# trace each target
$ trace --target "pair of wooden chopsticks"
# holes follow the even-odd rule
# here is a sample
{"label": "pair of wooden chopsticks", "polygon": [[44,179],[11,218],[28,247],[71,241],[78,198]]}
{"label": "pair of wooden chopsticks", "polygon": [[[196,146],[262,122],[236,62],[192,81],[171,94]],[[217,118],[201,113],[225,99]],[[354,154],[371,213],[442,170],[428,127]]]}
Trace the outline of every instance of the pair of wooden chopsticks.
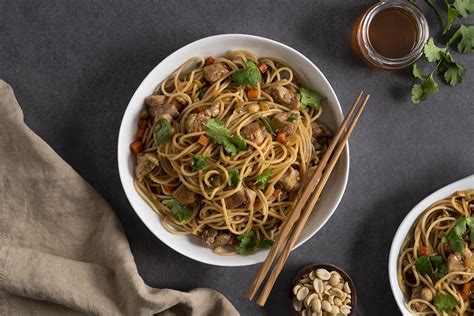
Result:
{"label": "pair of wooden chopsticks", "polygon": [[[264,306],[266,302],[274,284],[299,236],[324,188],[358,120],[364,109],[369,98],[368,94],[360,104],[363,93],[361,90],[349,111],[327,149],[314,173],[307,184],[305,189],[284,225],[261,268],[247,293],[247,299],[252,300],[261,286],[273,263],[278,254],[280,256],[271,273],[257,301],[257,305]],[[346,132],[346,128],[355,111],[355,114]],[[316,186],[315,191],[309,189]]]}

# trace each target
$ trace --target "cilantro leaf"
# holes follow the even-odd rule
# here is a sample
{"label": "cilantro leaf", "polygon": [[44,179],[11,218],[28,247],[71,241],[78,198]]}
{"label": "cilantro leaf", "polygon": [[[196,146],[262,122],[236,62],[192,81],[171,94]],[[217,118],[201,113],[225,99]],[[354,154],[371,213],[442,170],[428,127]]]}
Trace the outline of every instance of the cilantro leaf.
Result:
{"label": "cilantro leaf", "polygon": [[457,47],[458,52],[463,53],[469,53],[474,52],[474,25],[468,26],[461,24],[457,31],[456,31],[448,42],[448,45],[458,42]]}
{"label": "cilantro leaf", "polygon": [[232,75],[232,81],[240,85],[247,84],[256,84],[260,81],[261,77],[260,72],[256,65],[253,61],[248,61],[246,62],[245,63],[245,67],[242,69],[236,70]]}
{"label": "cilantro leaf", "polygon": [[193,170],[197,170],[196,169],[202,170],[206,168],[207,166],[206,161],[206,156],[194,155],[191,160],[191,166]]}
{"label": "cilantro leaf", "polygon": [[459,218],[461,219],[457,219],[449,233],[444,236],[443,235],[442,241],[444,242],[448,242],[448,244],[452,251],[461,252],[464,250],[464,246],[465,246],[462,236],[466,231],[467,219],[465,218]]}
{"label": "cilantro leaf", "polygon": [[223,144],[225,140],[227,140],[230,135],[230,129],[226,128],[223,122],[217,119],[209,119],[206,123],[205,125],[207,128],[206,134],[212,139],[214,143],[221,144]]}
{"label": "cilantro leaf", "polygon": [[242,137],[238,135],[235,135],[230,138],[231,143],[235,145],[239,150],[246,150],[247,148],[247,144],[245,141]]}
{"label": "cilantro leaf", "polygon": [[229,168],[227,170],[229,174],[228,181],[227,179],[228,186],[237,186],[240,182],[240,173],[238,169],[234,168]]}
{"label": "cilantro leaf", "polygon": [[246,255],[252,253],[258,249],[268,249],[273,245],[274,241],[270,239],[264,238],[258,241],[254,231],[249,231],[238,236],[237,239],[239,243],[237,249],[240,254]]}
{"label": "cilantro leaf", "polygon": [[268,119],[267,118],[262,116],[259,120],[261,121],[267,131],[268,132],[273,135],[275,135],[275,134]]}
{"label": "cilantro leaf", "polygon": [[169,211],[173,214],[180,220],[181,224],[185,224],[189,221],[191,217],[191,213],[186,206],[184,206],[179,202],[175,199],[166,199],[160,202],[171,210]]}
{"label": "cilantro leaf", "polygon": [[459,13],[463,18],[467,17],[470,13],[474,13],[474,1],[470,0],[454,0],[453,4],[452,5]]}
{"label": "cilantro leaf", "polygon": [[268,181],[272,176],[272,170],[270,169],[265,169],[261,174],[256,177],[256,179],[255,183],[258,185],[262,186],[266,185]]}
{"label": "cilantro leaf", "polygon": [[430,95],[439,91],[437,82],[433,79],[433,77],[431,73],[421,84],[414,84],[412,90],[412,98],[411,98],[413,103],[418,104],[423,101],[425,101],[428,97]]}
{"label": "cilantro leaf", "polygon": [[289,122],[293,122],[297,120],[298,118],[298,114],[294,113],[291,113],[288,118],[287,121]]}
{"label": "cilantro leaf", "polygon": [[261,239],[258,244],[258,248],[263,249],[267,249],[271,247],[274,243],[274,240],[265,238],[263,239]]}
{"label": "cilantro leaf", "polygon": [[229,154],[230,156],[234,156],[236,155],[238,150],[236,146],[231,142],[229,137],[225,138],[224,139],[223,144],[225,152]]}
{"label": "cilantro leaf", "polygon": [[446,50],[435,45],[433,38],[430,37],[427,43],[425,44],[424,49],[424,53],[429,62],[434,62],[438,61],[442,58],[443,54]]}
{"label": "cilantro leaf", "polygon": [[457,301],[451,294],[447,293],[438,293],[434,298],[434,304],[439,310],[447,312],[451,312],[456,304],[457,304]]}
{"label": "cilantro leaf", "polygon": [[448,267],[447,263],[442,256],[438,255],[436,256],[423,256],[419,257],[415,263],[415,267],[418,272],[424,274],[431,274],[439,279],[448,273]]}
{"label": "cilantro leaf", "polygon": [[447,9],[447,22],[445,27],[443,31],[443,34],[446,34],[450,29],[455,19],[456,19],[460,16],[459,12],[456,8],[451,5],[448,4]]}
{"label": "cilantro leaf", "polygon": [[412,72],[415,78],[417,78],[421,80],[426,80],[427,76],[423,74],[421,69],[418,67],[416,63],[413,65],[413,69]]}
{"label": "cilantro leaf", "polygon": [[169,142],[174,131],[173,128],[168,120],[161,118],[158,122],[155,128],[155,137],[157,142],[162,145],[167,143]]}
{"label": "cilantro leaf", "polygon": [[257,246],[257,241],[256,236],[254,231],[249,231],[238,236],[237,239],[239,243],[238,246],[238,252],[241,254],[249,254],[255,251],[255,250]]}
{"label": "cilantro leaf", "polygon": [[318,111],[320,106],[321,102],[326,99],[326,98],[320,95],[316,92],[306,88],[302,88],[300,89],[301,99],[301,106],[302,108],[306,108],[308,106]]}
{"label": "cilantro leaf", "polygon": [[428,274],[432,272],[432,268],[431,263],[429,256],[422,256],[418,258],[415,263],[415,267],[417,271],[423,274]]}
{"label": "cilantro leaf", "polygon": [[238,150],[243,150],[247,149],[247,145],[244,139],[238,135],[230,136],[230,129],[226,128],[223,122],[219,120],[215,119],[209,119],[205,125],[207,128],[206,134],[212,139],[214,143],[221,144],[224,146],[224,150],[230,155],[233,156],[237,154]]}

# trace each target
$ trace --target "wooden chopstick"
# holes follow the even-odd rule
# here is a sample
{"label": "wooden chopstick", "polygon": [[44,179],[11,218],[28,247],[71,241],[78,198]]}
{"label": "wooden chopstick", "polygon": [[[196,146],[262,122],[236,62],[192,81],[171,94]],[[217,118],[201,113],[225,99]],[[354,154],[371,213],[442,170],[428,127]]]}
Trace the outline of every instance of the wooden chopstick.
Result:
{"label": "wooden chopstick", "polygon": [[[294,224],[300,216],[301,211],[305,204],[311,194],[311,190],[305,190],[298,201],[289,217],[283,226],[281,231],[276,240],[260,270],[257,274],[250,288],[247,293],[247,298],[252,300],[260,287],[274,260],[278,254],[280,254],[283,246],[288,240],[288,236],[292,230]],[[351,117],[358,105],[363,92],[361,91],[342,123],[315,171],[307,185],[307,187],[314,187],[318,182],[327,163],[333,152]]]}
{"label": "wooden chopstick", "polygon": [[311,199],[304,210],[301,217],[292,231],[291,235],[283,250],[283,251],[269,277],[268,281],[263,289],[257,302],[258,305],[263,306],[266,302],[274,284],[283,267],[286,262],[291,250],[298,239],[324,188],[341,154],[344,149],[349,138],[356,124],[366,105],[370,95],[367,95],[362,104],[357,111],[347,131],[336,149],[334,154],[317,185],[313,195],[312,194]]}
{"label": "wooden chopstick", "polygon": [[[280,253],[284,243],[288,240],[287,238],[295,222],[300,216],[301,211],[312,192],[309,190],[305,190],[299,199],[288,219],[285,222],[282,229],[261,268],[257,274],[251,286],[246,295],[248,299],[252,300],[260,287],[274,260],[279,253]],[[318,166],[307,185],[308,188],[314,187],[318,182],[327,163],[333,152],[351,117],[360,101],[363,92],[361,91],[340,126],[338,130],[321,160]]]}

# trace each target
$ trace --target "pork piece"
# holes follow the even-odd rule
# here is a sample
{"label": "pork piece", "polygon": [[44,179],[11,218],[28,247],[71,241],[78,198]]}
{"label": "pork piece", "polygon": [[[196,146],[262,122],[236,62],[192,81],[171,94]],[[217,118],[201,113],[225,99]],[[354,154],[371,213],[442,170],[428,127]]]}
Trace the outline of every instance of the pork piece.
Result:
{"label": "pork piece", "polygon": [[[297,131],[297,123],[300,117],[299,112],[297,111],[291,111],[289,112],[280,112],[276,114],[275,114],[270,123],[272,128],[275,132],[283,132],[288,136],[295,135]],[[291,114],[296,115],[297,118],[291,122],[289,121],[288,120]]]}
{"label": "pork piece", "polygon": [[287,191],[291,191],[296,188],[298,187],[300,179],[300,175],[299,171],[291,167],[289,167],[277,183],[282,188]]}
{"label": "pork piece", "polygon": [[246,200],[246,198],[245,194],[243,190],[240,190],[230,196],[225,198],[226,207],[230,209],[233,209],[238,207],[243,204]]}
{"label": "pork piece", "polygon": [[173,193],[173,197],[181,203],[181,204],[186,205],[193,203],[196,201],[197,197],[195,193],[187,188],[184,184],[181,184]]}
{"label": "pork piece", "polygon": [[245,206],[249,209],[253,209],[254,207],[255,200],[257,195],[255,191],[251,190],[252,189],[245,188],[244,191],[246,199],[245,204]]}
{"label": "pork piece", "polygon": [[466,271],[466,267],[465,267],[461,253],[455,252],[456,253],[451,253],[448,257],[447,261],[448,265],[448,268],[449,272],[458,271],[462,272]]}
{"label": "pork piece", "polygon": [[316,150],[318,150],[324,147],[324,146],[328,146],[333,136],[333,134],[329,127],[325,124],[320,122],[315,121],[311,123],[312,133],[312,142]]}
{"label": "pork piece", "polygon": [[230,245],[234,243],[234,235],[228,232],[224,231],[218,231],[215,229],[209,227],[205,229],[201,235],[201,239],[204,246],[214,249],[220,247],[224,246],[229,244]]}
{"label": "pork piece", "polygon": [[[411,299],[421,299],[422,297],[423,288],[422,286],[418,286],[418,287],[413,288],[411,294]],[[426,310],[427,309],[427,305],[422,303],[415,303],[412,305],[414,310],[418,312],[422,312]]]}
{"label": "pork piece", "polygon": [[268,136],[269,135],[265,128],[258,123],[256,121],[245,126],[240,132],[242,137],[248,140],[249,141],[254,143],[260,146]]}
{"label": "pork piece", "polygon": [[289,89],[284,86],[280,84],[275,84],[264,91],[267,93],[273,98],[275,102],[286,106],[291,109],[296,109],[300,108],[300,98],[299,94],[292,91],[294,89]]}
{"label": "pork piece", "polygon": [[250,209],[254,207],[254,205],[256,197],[256,192],[250,189],[246,188],[245,189],[238,191],[232,195],[224,199],[226,203],[226,207],[231,209],[236,208],[243,205],[247,208]]}
{"label": "pork piece", "polygon": [[209,65],[204,67],[203,71],[204,73],[204,77],[208,82],[213,83],[219,80],[220,79],[230,71],[225,67],[225,65],[221,63],[217,63],[215,64]]}
{"label": "pork piece", "polygon": [[156,166],[158,166],[159,162],[155,155],[152,153],[140,153],[139,155],[138,153],[135,169],[135,174],[136,178],[140,181],[142,181],[148,173],[149,174]]}
{"label": "pork piece", "polygon": [[188,133],[192,133],[205,131],[207,126],[203,125],[212,117],[205,111],[203,112],[197,113],[193,113],[189,115],[185,123],[185,126]]}
{"label": "pork piece", "polygon": [[213,104],[209,108],[204,111],[208,116],[212,117],[216,117],[220,113],[220,109],[221,101],[219,100],[217,100],[213,102]]}
{"label": "pork piece", "polygon": [[175,106],[170,104],[165,104],[167,96],[161,95],[152,95],[146,98],[145,103],[147,105],[149,114],[153,117],[155,122],[162,118],[163,118],[169,121],[175,119],[179,116],[179,112]]}

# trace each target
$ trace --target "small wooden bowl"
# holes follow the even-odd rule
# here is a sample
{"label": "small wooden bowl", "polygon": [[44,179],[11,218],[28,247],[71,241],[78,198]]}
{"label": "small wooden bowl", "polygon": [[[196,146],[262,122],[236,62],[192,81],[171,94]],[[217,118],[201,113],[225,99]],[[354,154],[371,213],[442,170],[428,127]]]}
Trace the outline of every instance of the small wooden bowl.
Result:
{"label": "small wooden bowl", "polygon": [[328,264],[312,264],[305,267],[299,270],[292,282],[289,291],[289,300],[290,310],[292,315],[299,315],[294,309],[292,301],[294,295],[292,291],[294,286],[298,283],[297,281],[304,275],[314,270],[322,268],[328,270],[329,272],[334,271],[338,272],[345,281],[347,281],[351,290],[351,302],[350,306],[352,307],[350,315],[355,315],[357,302],[357,293],[355,285],[353,281],[345,271],[338,267],[334,265]]}

